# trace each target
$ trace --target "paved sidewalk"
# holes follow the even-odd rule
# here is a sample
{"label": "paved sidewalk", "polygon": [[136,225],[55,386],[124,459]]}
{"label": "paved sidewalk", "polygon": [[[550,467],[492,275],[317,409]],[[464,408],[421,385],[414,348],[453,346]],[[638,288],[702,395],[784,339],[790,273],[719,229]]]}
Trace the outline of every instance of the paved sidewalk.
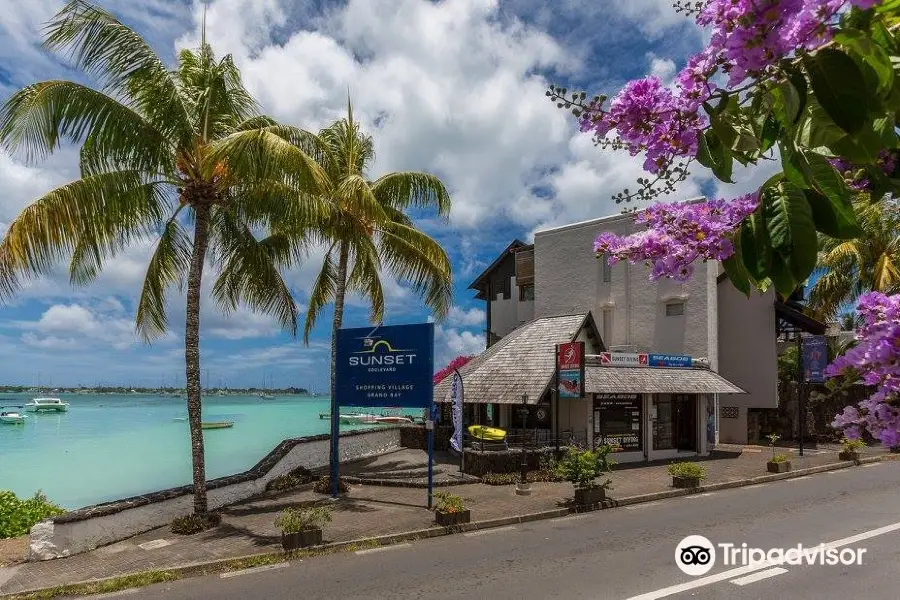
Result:
{"label": "paved sidewalk", "polygon": [[[6,594],[86,580],[110,577],[147,570],[172,568],[186,564],[212,561],[280,550],[280,534],[273,523],[277,514],[286,507],[318,502],[332,502],[306,488],[274,497],[244,502],[222,511],[223,521],[218,528],[193,536],[175,536],[166,528],[160,528],[90,552],[63,559],[22,564],[0,569],[0,593]],[[433,526],[433,514],[425,509],[426,493],[425,489],[360,485],[352,485],[350,494],[334,502],[334,521],[325,528],[326,542],[339,542],[424,529]],[[474,522],[561,508],[567,506],[573,494],[569,483],[535,483],[531,496],[515,496],[515,486],[461,485],[451,488],[452,492],[466,498]],[[729,457],[704,460],[708,476],[705,484],[725,483],[764,475],[770,450],[759,447],[734,447],[719,455]],[[624,466],[612,474],[612,488],[608,495],[615,499],[671,490],[665,464],[630,468]],[[820,448],[801,458],[794,456],[793,469],[813,467],[837,462],[837,448]],[[390,454],[390,463],[402,462],[407,465],[419,459],[413,450]],[[870,449],[864,456],[879,454],[878,450]]]}

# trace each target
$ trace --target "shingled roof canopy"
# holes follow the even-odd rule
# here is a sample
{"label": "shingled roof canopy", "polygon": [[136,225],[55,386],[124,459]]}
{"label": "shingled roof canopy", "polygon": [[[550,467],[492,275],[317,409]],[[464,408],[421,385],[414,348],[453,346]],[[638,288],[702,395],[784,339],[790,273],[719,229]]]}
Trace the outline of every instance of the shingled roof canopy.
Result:
{"label": "shingled roof canopy", "polygon": [[[471,403],[521,404],[523,394],[527,394],[528,404],[536,404],[550,385],[555,369],[555,344],[573,341],[582,329],[586,328],[589,335],[595,339],[597,348],[604,348],[592,316],[588,314],[541,318],[522,325],[459,369],[464,382],[465,402]],[[450,402],[451,382],[453,377],[447,377],[434,388],[434,402]]]}
{"label": "shingled roof canopy", "polygon": [[745,394],[746,392],[712,371],[696,368],[623,367],[605,366],[587,366],[585,374],[585,393],[651,393],[706,394],[710,393],[729,394]]}

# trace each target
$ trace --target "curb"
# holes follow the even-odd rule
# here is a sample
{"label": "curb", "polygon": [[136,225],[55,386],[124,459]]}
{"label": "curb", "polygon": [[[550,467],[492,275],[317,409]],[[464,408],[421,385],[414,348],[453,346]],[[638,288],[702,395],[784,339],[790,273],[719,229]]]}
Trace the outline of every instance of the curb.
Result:
{"label": "curb", "polygon": [[[389,546],[399,543],[549,519],[564,517],[569,515],[597,511],[708,492],[745,487],[885,461],[900,461],[900,453],[861,458],[858,462],[845,461],[790,471],[785,473],[764,475],[752,478],[705,485],[691,489],[675,489],[608,500],[591,506],[570,506],[532,513],[472,522],[449,527],[437,526],[423,529],[325,544],[291,554],[280,552],[268,552],[212,561],[192,563],[170,568],[150,569],[122,574],[111,577],[85,580],[63,584],[67,587],[93,584],[156,571],[171,573],[175,579],[212,575],[230,571],[241,570],[240,563],[247,561],[257,561],[287,562],[311,556],[349,551],[360,546]],[[27,590],[11,593],[0,593],[0,598],[13,599],[51,590],[63,586],[54,586]]]}

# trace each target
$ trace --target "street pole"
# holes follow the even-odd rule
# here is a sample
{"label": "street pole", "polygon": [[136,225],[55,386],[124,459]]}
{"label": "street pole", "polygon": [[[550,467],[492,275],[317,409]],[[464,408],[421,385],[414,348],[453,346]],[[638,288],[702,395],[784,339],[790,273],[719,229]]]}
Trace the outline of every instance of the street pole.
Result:
{"label": "street pole", "polygon": [[521,450],[522,456],[521,460],[520,481],[517,485],[516,490],[516,495],[530,495],[531,491],[530,487],[527,481],[527,466],[526,443],[525,437],[528,413],[527,404],[527,394],[522,394],[522,406],[519,411],[522,419],[522,445]]}
{"label": "street pole", "polygon": [[434,404],[429,414],[429,419],[426,423],[427,437],[428,462],[427,477],[427,507],[430,511],[433,503],[433,475],[434,453],[434,429],[435,423]]}
{"label": "street pole", "polygon": [[797,383],[798,415],[799,451],[801,458],[804,454],[805,407],[803,395],[803,381],[804,375],[803,370],[802,347],[802,333],[797,331],[797,360],[798,364],[797,371]]}

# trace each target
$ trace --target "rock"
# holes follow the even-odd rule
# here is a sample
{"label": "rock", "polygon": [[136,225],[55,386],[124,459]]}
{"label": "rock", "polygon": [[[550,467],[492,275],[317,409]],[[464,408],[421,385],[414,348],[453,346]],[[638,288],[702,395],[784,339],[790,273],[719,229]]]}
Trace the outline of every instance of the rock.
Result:
{"label": "rock", "polygon": [[55,526],[52,520],[46,520],[38,523],[33,526],[30,531],[29,561],[47,560],[64,557],[70,555],[68,550],[61,550],[54,541]]}

